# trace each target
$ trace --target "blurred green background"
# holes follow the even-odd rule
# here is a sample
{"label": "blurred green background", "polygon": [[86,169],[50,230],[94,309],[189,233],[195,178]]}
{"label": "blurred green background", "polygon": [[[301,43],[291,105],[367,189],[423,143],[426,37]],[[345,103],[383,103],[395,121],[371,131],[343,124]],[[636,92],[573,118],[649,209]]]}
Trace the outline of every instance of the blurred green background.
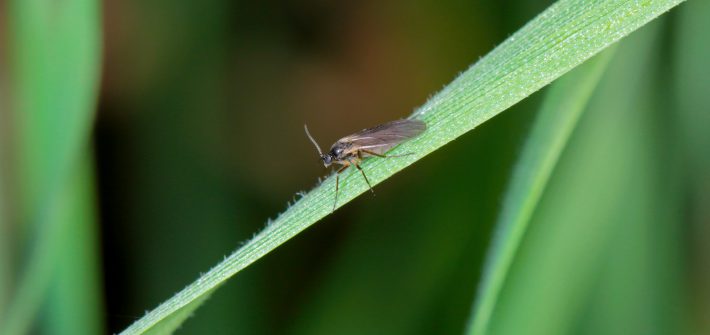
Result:
{"label": "blurred green background", "polygon": [[[406,116],[457,75],[553,2],[549,1],[420,0],[338,2],[311,0],[271,1],[71,1],[46,3],[17,0],[0,4],[0,305],[0,315],[24,315],[26,332],[45,334],[117,333],[197,278],[281,212],[298,191],[310,189],[326,172],[301,127],[305,122],[323,147],[359,129]],[[710,86],[710,2],[692,0],[621,41],[543,195],[492,320],[492,334],[710,334]],[[461,334],[465,327],[507,183],[545,93],[545,89],[375,188],[378,196],[363,195],[257,262],[228,282],[179,330],[181,334]]]}

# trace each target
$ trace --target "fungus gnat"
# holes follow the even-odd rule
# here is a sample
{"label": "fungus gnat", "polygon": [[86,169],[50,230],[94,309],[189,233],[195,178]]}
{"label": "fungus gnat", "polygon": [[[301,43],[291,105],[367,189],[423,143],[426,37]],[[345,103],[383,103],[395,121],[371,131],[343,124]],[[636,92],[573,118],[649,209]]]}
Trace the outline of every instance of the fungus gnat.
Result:
{"label": "fungus gnat", "polygon": [[419,135],[426,130],[426,125],[423,121],[417,120],[408,120],[397,120],[366,129],[340,139],[332,145],[328,153],[323,153],[317,143],[309,132],[307,126],[304,125],[305,132],[318,151],[318,153],[325,166],[328,167],[332,164],[338,164],[343,166],[336,173],[336,187],[333,211],[337,204],[339,184],[339,175],[353,164],[360,171],[370,189],[374,193],[372,187],[363,170],[360,166],[362,159],[370,156],[374,156],[384,158],[405,156],[411,154],[397,155],[385,155],[386,151],[399,144],[415,137]]}

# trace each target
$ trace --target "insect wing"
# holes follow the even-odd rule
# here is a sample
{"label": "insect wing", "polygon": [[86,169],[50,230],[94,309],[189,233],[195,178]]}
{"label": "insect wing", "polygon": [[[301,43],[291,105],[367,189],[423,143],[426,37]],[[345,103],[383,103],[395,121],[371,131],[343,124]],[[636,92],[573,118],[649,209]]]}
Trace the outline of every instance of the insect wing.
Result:
{"label": "insect wing", "polygon": [[341,139],[337,142],[346,143],[351,143],[350,150],[367,150],[378,154],[382,154],[391,148],[402,142],[417,136],[426,130],[426,124],[418,120],[397,120],[384,124],[363,130],[354,134]]}

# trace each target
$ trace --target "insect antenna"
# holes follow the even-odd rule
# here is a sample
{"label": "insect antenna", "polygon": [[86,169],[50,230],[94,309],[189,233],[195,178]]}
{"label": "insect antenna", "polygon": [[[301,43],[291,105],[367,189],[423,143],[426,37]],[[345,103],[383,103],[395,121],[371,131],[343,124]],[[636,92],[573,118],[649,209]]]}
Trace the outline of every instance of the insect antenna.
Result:
{"label": "insect antenna", "polygon": [[306,124],[304,124],[304,128],[307,135],[310,140],[315,146],[317,149],[320,156],[323,156],[321,149],[317,143],[314,139],[309,132],[309,131]]}

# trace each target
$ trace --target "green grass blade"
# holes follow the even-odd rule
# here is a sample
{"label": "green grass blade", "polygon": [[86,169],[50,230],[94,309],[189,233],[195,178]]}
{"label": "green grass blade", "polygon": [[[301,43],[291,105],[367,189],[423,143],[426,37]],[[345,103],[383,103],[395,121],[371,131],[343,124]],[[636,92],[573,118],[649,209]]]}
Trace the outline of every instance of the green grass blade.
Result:
{"label": "green grass blade", "polygon": [[653,80],[653,59],[657,59],[660,25],[653,23],[620,44],[574,132],[536,209],[499,299],[489,329],[492,334],[647,334],[677,334],[670,321],[675,313],[668,310],[669,301],[661,296],[668,292],[661,282],[675,275],[662,258],[668,257],[666,245],[652,243],[658,227],[671,225],[666,214],[677,206],[667,194],[668,176],[658,177],[659,163],[667,159],[661,144],[669,138],[666,127],[656,125],[655,106],[649,97],[648,89]]}
{"label": "green grass blade", "polygon": [[494,240],[493,240],[476,304],[471,314],[467,333],[474,335],[485,334],[500,292],[530,219],[557,162],[591,95],[607,65],[614,50],[607,50],[555,82],[550,89],[513,173],[511,183],[505,197]]}
{"label": "green grass blade", "polygon": [[[8,213],[5,207],[6,206],[5,193],[6,192],[4,180],[6,177],[4,164],[0,163],[0,316],[5,314],[9,297],[10,288],[12,273],[11,259],[12,243],[10,236],[10,227],[8,217]],[[5,141],[4,134],[0,133],[0,157],[4,157]],[[0,112],[0,117],[4,116]]]}
{"label": "green grass blade", "polygon": [[678,148],[682,155],[682,160],[687,172],[684,177],[690,202],[684,210],[688,224],[688,235],[693,237],[685,241],[696,256],[686,261],[691,265],[690,280],[687,290],[689,294],[688,305],[692,306],[690,318],[693,329],[687,333],[698,334],[710,334],[710,321],[707,316],[707,312],[710,308],[710,242],[710,205],[710,149],[710,132],[708,128],[710,122],[708,86],[710,88],[710,43],[707,43],[707,33],[710,29],[710,1],[693,1],[679,11],[675,21],[677,28],[674,35],[675,47],[673,61],[675,72],[673,95],[676,105],[676,122],[679,128],[676,132],[680,140]]}
{"label": "green grass blade", "polygon": [[[414,113],[413,117],[424,120],[430,128],[423,135],[393,150],[393,154],[409,152],[416,153],[396,160],[368,160],[363,164],[373,185],[377,184],[430,153],[481,124],[549,83],[610,45],[681,2],[681,0],[639,1],[624,0],[602,1],[582,1],[562,0],[549,8],[456,79]],[[329,178],[294,204],[245,245],[197,280],[126,329],[122,334],[143,334],[154,328],[160,330],[155,333],[170,333],[176,328],[175,322],[169,328],[161,325],[164,320],[189,305],[191,309],[198,306],[190,303],[202,297],[229,278],[331,212],[334,193],[334,178]],[[343,174],[339,207],[367,190],[367,186],[355,170]]]}
{"label": "green grass blade", "polygon": [[[67,209],[60,208],[67,188],[80,187],[69,182],[80,165],[80,160],[87,150],[99,82],[101,43],[100,9],[96,0],[70,0],[58,2],[13,0],[8,3],[9,58],[14,128],[13,134],[17,160],[12,170],[17,172],[16,214],[12,216],[18,220],[15,229],[20,237],[16,243],[26,263],[22,265],[18,282],[6,313],[0,316],[0,334],[23,334],[29,331],[45,298],[57,265],[64,261],[73,262],[79,259],[57,259],[65,242],[61,233],[69,222],[62,220],[58,214]],[[87,306],[93,317],[100,321],[101,306]],[[98,296],[100,292],[88,291],[88,286],[81,294]],[[81,220],[85,224],[93,224],[92,220]],[[77,243],[93,244],[88,240]],[[84,218],[93,213],[83,213]],[[91,178],[90,174],[79,178]]]}
{"label": "green grass blade", "polygon": [[104,332],[104,320],[102,292],[100,280],[100,258],[97,238],[98,234],[96,224],[95,199],[92,155],[87,153],[77,166],[68,180],[68,187],[64,188],[60,197],[61,201],[56,219],[61,221],[62,230],[56,233],[60,244],[55,250],[55,260],[62,265],[53,269],[46,307],[46,315],[41,325],[44,333],[58,335],[99,334]]}
{"label": "green grass blade", "polygon": [[48,203],[80,157],[80,150],[87,148],[98,88],[100,51],[100,25],[98,4],[93,0],[70,0],[54,6],[42,1],[30,1],[17,0],[9,2],[10,24],[12,28],[10,58],[12,66],[13,100],[17,122],[19,174],[22,189],[21,196],[22,204],[21,217],[24,222],[32,221],[31,215],[38,216],[37,210]]}
{"label": "green grass blade", "polygon": [[[670,121],[679,114],[668,99],[669,73],[663,65],[668,64],[669,53],[664,53],[672,44],[666,33],[672,20],[661,19],[646,27],[631,39],[623,42],[625,64],[616,65],[616,70],[598,90],[607,94],[597,96],[597,108],[629,116],[625,122],[630,125],[621,139],[631,145],[633,167],[628,179],[631,183],[624,191],[623,223],[610,228],[610,244],[604,246],[603,253],[610,256],[604,260],[603,269],[595,275],[594,290],[583,311],[583,334],[689,334],[684,321],[690,310],[683,294],[687,270],[683,253],[685,245],[684,232],[687,227],[683,214],[685,191],[682,186],[681,177],[690,175],[687,164],[682,164],[678,129]],[[622,87],[634,86],[622,94],[618,93]]]}
{"label": "green grass blade", "polygon": [[[8,145],[10,142],[8,131],[9,127],[5,124],[0,123],[0,316],[4,315],[6,310],[10,294],[11,283],[13,278],[12,253],[13,240],[11,236],[12,228],[10,222],[10,215],[9,211],[7,181],[10,180],[8,173],[8,167],[7,163],[9,160]],[[6,96],[2,90],[0,90],[0,119],[6,119],[8,104]],[[0,69],[4,69],[4,53],[0,50]],[[1,73],[0,76],[0,85],[3,85],[6,79]],[[6,15],[0,14],[0,20],[4,19]]]}

